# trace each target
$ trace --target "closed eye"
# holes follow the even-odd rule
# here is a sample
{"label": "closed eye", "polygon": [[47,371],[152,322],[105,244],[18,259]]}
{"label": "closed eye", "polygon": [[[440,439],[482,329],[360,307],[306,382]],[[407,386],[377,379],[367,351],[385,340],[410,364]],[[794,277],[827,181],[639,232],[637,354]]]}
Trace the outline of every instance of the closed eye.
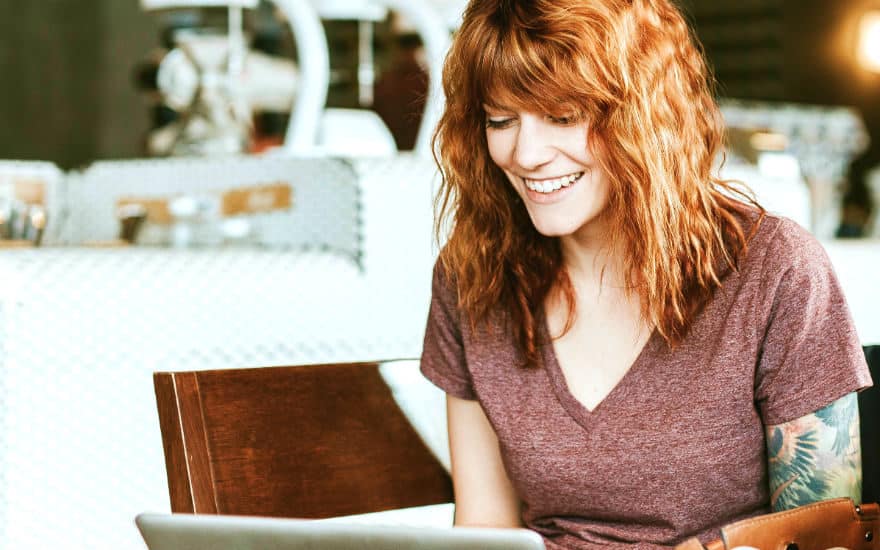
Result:
{"label": "closed eye", "polygon": [[494,118],[490,117],[486,119],[485,124],[487,129],[503,129],[508,127],[514,123],[515,118]]}
{"label": "closed eye", "polygon": [[559,125],[572,125],[578,123],[579,117],[575,115],[561,116],[552,116],[548,115],[548,119],[552,122]]}

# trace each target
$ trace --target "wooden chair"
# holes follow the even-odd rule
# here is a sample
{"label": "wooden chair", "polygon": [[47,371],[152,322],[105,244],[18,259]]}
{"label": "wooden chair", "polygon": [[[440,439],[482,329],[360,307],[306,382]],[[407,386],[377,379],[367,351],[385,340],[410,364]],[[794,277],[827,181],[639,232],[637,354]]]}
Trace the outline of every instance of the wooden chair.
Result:
{"label": "wooden chair", "polygon": [[377,362],[188,372],[161,372],[153,374],[165,456],[172,512],[317,518],[372,512],[405,507],[452,502],[451,479],[402,414],[380,375]]}

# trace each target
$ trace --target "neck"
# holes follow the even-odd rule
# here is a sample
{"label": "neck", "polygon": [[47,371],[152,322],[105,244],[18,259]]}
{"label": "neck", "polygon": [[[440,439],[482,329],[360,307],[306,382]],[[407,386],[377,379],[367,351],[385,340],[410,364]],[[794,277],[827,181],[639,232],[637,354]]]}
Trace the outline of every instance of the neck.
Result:
{"label": "neck", "polygon": [[597,233],[587,234],[580,232],[560,238],[564,265],[576,289],[582,285],[623,287],[624,283],[622,275],[622,254],[620,250],[614,250],[606,236]]}

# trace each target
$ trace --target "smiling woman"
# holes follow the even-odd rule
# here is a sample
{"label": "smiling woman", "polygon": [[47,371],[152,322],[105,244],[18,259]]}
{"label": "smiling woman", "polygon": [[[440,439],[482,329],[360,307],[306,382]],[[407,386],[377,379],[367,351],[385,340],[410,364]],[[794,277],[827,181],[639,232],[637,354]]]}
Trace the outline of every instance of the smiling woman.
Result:
{"label": "smiling woman", "polygon": [[668,547],[688,537],[717,538],[719,526],[738,519],[837,495],[859,498],[860,457],[854,392],[872,384],[843,295],[823,248],[791,220],[767,214],[737,183],[720,179],[715,162],[722,148],[723,126],[702,58],[683,18],[669,0],[471,0],[443,70],[447,105],[434,137],[442,177],[436,226],[452,229],[436,266],[422,361],[423,373],[446,392],[457,525],[526,525],[542,534],[549,548]]}
{"label": "smiling woman", "polygon": [[572,118],[557,118],[538,114],[486,107],[486,137],[489,154],[492,160],[504,173],[525,206],[536,229],[544,236],[560,237],[575,234],[585,236],[592,228],[601,224],[601,215],[607,204],[608,182],[604,172],[599,169],[587,143],[589,128],[586,121],[574,122]]}

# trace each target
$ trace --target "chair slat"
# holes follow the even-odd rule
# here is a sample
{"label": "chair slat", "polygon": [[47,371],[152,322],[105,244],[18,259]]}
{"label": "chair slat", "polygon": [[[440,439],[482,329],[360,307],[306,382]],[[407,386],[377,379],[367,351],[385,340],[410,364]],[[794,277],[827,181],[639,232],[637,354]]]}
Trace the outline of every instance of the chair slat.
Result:
{"label": "chair slat", "polygon": [[[173,511],[313,518],[338,516],[453,501],[449,475],[423,443],[394,400],[375,363],[344,364],[205,371],[193,373],[156,373],[155,381],[160,417],[174,414],[169,402],[176,401],[181,421],[162,420],[162,431]],[[178,436],[165,430],[183,430],[182,443],[189,469],[181,469]],[[191,507],[179,496],[186,493],[191,486]],[[169,388],[165,376],[172,376],[175,383]]]}

